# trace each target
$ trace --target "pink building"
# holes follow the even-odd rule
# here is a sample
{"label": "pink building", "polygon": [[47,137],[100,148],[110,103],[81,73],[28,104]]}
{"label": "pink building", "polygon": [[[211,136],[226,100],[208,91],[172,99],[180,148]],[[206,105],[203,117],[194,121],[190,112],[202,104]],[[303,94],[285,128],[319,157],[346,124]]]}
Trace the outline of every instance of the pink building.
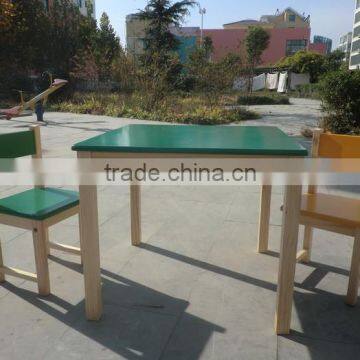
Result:
{"label": "pink building", "polygon": [[204,36],[208,36],[213,40],[214,51],[212,57],[213,61],[218,61],[228,54],[233,53],[241,54],[244,50],[244,41],[248,30],[250,26],[260,26],[270,33],[270,43],[262,58],[262,65],[273,65],[286,56],[292,55],[298,51],[303,50],[309,50],[324,54],[326,53],[326,47],[322,44],[312,44],[310,40],[311,35],[310,16],[301,15],[290,7],[281,12],[277,11],[275,15],[263,15],[259,21],[251,19],[225,24],[223,29],[208,29],[204,30]]}
{"label": "pink building", "polygon": [[327,52],[327,44],[323,43],[311,43],[309,46],[309,50],[315,52],[319,53],[320,54],[326,54]]}
{"label": "pink building", "polygon": [[[310,44],[310,36],[311,32],[310,28],[285,28],[283,29],[268,29],[270,36],[270,44],[263,54],[262,61],[262,65],[273,65],[285,56],[293,54],[299,50],[308,49],[314,49]],[[242,53],[243,49],[243,44],[247,33],[247,29],[215,29],[211,30],[204,30],[204,36],[208,36],[212,39],[214,48],[212,59],[215,61],[219,61],[225,56],[230,53]],[[326,48],[317,47],[315,50],[321,53],[326,53]]]}

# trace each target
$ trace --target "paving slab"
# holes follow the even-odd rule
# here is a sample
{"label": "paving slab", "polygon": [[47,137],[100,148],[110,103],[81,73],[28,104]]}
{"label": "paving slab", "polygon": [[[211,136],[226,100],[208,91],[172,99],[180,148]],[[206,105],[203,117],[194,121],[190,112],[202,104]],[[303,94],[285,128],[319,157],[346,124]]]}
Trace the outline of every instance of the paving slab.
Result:
{"label": "paving slab", "polygon": [[[0,286],[0,359],[16,360],[21,359],[171,359],[227,359],[231,360],[248,359],[358,359],[360,351],[360,307],[346,307],[344,302],[347,286],[352,246],[352,238],[315,230],[312,263],[298,264],[296,270],[293,315],[290,336],[277,337],[273,331],[281,225],[283,188],[274,186],[270,232],[270,252],[260,255],[256,253],[259,210],[259,187],[237,186],[146,186],[142,188],[143,245],[132,248],[130,237],[129,188],[100,186],[98,190],[101,259],[104,305],[104,317],[99,323],[87,322],[84,317],[84,288],[80,261],[78,257],[53,251],[49,260],[52,295],[47,298],[38,297],[35,284],[7,277],[7,282]],[[73,158],[77,155],[71,151],[71,144],[130,123],[148,123],[143,121],[96,116],[53,113],[45,113],[49,125],[42,127],[44,156]],[[274,125],[297,137],[303,126],[316,127],[321,103],[295,98],[290,106],[251,107],[263,114],[262,119],[246,122],[247,125]],[[0,225],[0,235],[7,264],[34,271],[32,233]],[[79,244],[78,219],[74,217],[50,229],[51,240],[75,246]],[[0,121],[0,132],[19,131],[30,125],[35,117],[9,121]],[[324,191],[360,195],[357,188],[329,188]],[[24,189],[12,186],[0,187],[0,196],[6,196]],[[301,227],[299,239],[304,235]]]}

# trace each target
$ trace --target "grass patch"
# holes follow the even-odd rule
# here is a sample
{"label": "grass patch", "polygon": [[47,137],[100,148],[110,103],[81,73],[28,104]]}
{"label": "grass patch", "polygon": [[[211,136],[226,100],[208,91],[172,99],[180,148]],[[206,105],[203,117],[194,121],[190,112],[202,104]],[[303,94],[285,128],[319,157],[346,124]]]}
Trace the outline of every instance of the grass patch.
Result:
{"label": "grass patch", "polygon": [[242,95],[238,97],[237,102],[240,105],[289,105],[291,104],[289,98],[285,96],[275,95],[270,96],[264,95]]}
{"label": "grass patch", "polygon": [[148,99],[146,95],[138,93],[128,94],[116,93],[110,94],[88,93],[75,93],[70,100],[50,105],[50,110],[55,111],[97,115],[104,115],[113,117],[132,118],[143,120],[152,120],[176,123],[207,125],[228,124],[245,120],[256,119],[260,117],[257,113],[241,108],[226,109],[224,105],[229,100],[229,96],[225,97],[219,101],[217,106],[209,107],[205,98],[201,95],[191,95],[177,94],[169,95],[157,105],[155,109],[150,109],[148,105]]}
{"label": "grass patch", "polygon": [[320,90],[319,88],[319,84],[308,84],[304,85],[297,85],[296,90],[292,90],[291,92],[291,96],[293,97],[311,99],[317,100],[321,100]]}

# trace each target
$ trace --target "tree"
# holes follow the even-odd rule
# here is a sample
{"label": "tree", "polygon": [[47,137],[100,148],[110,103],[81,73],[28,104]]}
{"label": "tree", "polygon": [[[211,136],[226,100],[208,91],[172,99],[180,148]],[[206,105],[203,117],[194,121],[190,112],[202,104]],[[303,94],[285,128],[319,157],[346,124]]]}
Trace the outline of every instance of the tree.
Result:
{"label": "tree", "polygon": [[83,16],[80,12],[77,6],[74,5],[72,0],[54,0],[48,15],[48,29],[44,37],[47,36],[47,46],[44,52],[47,58],[47,64],[51,71],[61,76],[66,76],[72,71],[73,60],[76,55],[86,52],[90,49],[95,49],[97,44],[97,25],[95,20],[90,16]]}
{"label": "tree", "polygon": [[113,63],[123,52],[120,41],[111,25],[107,15],[103,14],[98,29],[96,20],[92,17],[93,9],[90,1],[86,1],[89,16],[83,16],[73,0],[52,0],[50,8],[46,10],[42,1],[36,0],[0,0],[0,82],[2,86],[2,91],[7,92],[14,88],[20,88],[31,92],[32,88],[28,73],[33,72],[39,74],[48,71],[59,77],[73,77],[93,80],[105,78],[109,78],[113,67]]}
{"label": "tree", "polygon": [[109,78],[110,76],[112,63],[113,63],[115,59],[119,57],[122,52],[122,48],[120,44],[120,40],[111,24],[108,15],[104,12],[101,17],[99,29],[97,39],[97,60],[100,70],[100,76],[103,78]]}
{"label": "tree", "polygon": [[220,61],[215,63],[209,62],[206,51],[203,47],[199,47],[191,54],[187,68],[189,76],[195,80],[195,89],[204,95],[208,106],[212,108],[219,104],[219,100],[228,89],[230,89],[233,84],[235,78],[239,76],[243,70],[240,56],[233,54],[229,54]]}
{"label": "tree", "polygon": [[178,47],[179,43],[174,34],[171,33],[170,28],[172,26],[179,27],[184,20],[185,16],[189,14],[189,7],[195,6],[196,2],[192,0],[184,0],[173,3],[169,0],[149,0],[148,4],[143,11],[140,11],[140,19],[141,19],[147,22],[145,41],[145,52],[149,58],[154,53],[160,53],[165,57],[163,61],[166,61],[166,56],[169,52],[174,51]]}
{"label": "tree", "polygon": [[157,106],[168,90],[173,88],[181,74],[182,70],[182,66],[178,57],[175,53],[179,44],[175,36],[170,30],[171,26],[179,27],[184,20],[185,16],[189,14],[189,7],[194,6],[196,1],[190,0],[184,0],[173,3],[171,0],[149,0],[147,5],[144,10],[139,12],[139,18],[146,22],[144,46],[144,53],[140,59],[141,68],[140,71],[143,86],[147,88],[150,98],[148,102],[151,106]]}
{"label": "tree", "polygon": [[345,54],[343,51],[339,50],[335,50],[329,54],[327,54],[324,60],[324,72],[328,72],[335,71],[339,70],[344,63]]}
{"label": "tree", "polygon": [[75,55],[72,59],[72,63],[71,70],[70,74],[71,78],[76,80],[92,81],[96,83],[99,79],[99,68],[95,57],[91,48],[86,50],[82,51]]}
{"label": "tree", "polygon": [[211,37],[210,36],[206,36],[204,39],[203,44],[203,48],[205,52],[207,59],[211,60],[211,56],[214,50],[213,41]]}
{"label": "tree", "polygon": [[2,91],[9,93],[14,88],[23,88],[26,90],[30,90],[29,81],[25,81],[29,70],[41,68],[45,62],[42,49],[44,45],[44,39],[43,35],[46,30],[46,17],[45,10],[41,2],[37,0],[10,0],[12,1],[1,0],[0,5],[0,69],[0,80]]}
{"label": "tree", "polygon": [[11,5],[6,1],[1,0],[1,9],[4,16],[1,21],[5,23],[5,27],[1,27],[0,37],[1,57],[3,61],[14,64],[24,69],[28,69],[29,64],[37,63],[41,57],[40,52],[42,42],[41,38],[46,26],[44,8],[41,2],[37,0],[16,0],[10,1]]}
{"label": "tree", "polygon": [[253,90],[252,89],[252,81],[254,74],[255,67],[260,64],[262,55],[269,45],[270,40],[270,36],[266,30],[261,27],[257,26],[251,26],[248,31],[247,35],[245,39],[245,46],[247,55],[247,59],[249,66],[249,74],[250,78],[249,85],[249,91]]}
{"label": "tree", "polygon": [[135,62],[134,57],[130,54],[123,51],[119,56],[115,58],[112,64],[111,68],[111,72],[113,80],[118,84],[120,89],[124,91],[130,91],[134,90],[137,84],[137,71]]}
{"label": "tree", "polygon": [[310,73],[310,80],[313,84],[318,81],[320,76],[324,73],[324,66],[325,56],[318,53],[303,50],[299,51],[293,55],[283,59],[278,63],[278,67],[287,68],[287,69],[296,73]]}
{"label": "tree", "polygon": [[16,13],[16,9],[15,6],[11,0],[0,0],[0,27],[1,35],[4,35],[6,31],[8,31],[11,27]]}

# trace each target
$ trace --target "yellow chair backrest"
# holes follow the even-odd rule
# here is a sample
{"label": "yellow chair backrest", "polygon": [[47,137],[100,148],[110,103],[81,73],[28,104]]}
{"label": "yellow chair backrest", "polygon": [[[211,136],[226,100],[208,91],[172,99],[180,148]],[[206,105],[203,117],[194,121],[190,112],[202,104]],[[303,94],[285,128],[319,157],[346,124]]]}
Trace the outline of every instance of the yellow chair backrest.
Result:
{"label": "yellow chair backrest", "polygon": [[325,133],[321,133],[319,138],[317,156],[325,158],[360,158],[360,136],[341,135]]}

